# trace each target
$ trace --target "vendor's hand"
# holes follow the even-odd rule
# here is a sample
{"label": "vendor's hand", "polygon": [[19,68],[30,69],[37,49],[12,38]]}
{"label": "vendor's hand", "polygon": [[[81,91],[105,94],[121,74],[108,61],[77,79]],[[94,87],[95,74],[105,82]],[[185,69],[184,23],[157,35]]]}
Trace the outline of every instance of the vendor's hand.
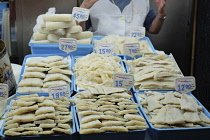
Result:
{"label": "vendor's hand", "polygon": [[99,0],[84,0],[81,5],[80,7],[83,8],[89,9]]}
{"label": "vendor's hand", "polygon": [[166,0],[154,0],[156,4],[158,11],[159,16],[163,16],[163,17],[167,14],[165,12]]}

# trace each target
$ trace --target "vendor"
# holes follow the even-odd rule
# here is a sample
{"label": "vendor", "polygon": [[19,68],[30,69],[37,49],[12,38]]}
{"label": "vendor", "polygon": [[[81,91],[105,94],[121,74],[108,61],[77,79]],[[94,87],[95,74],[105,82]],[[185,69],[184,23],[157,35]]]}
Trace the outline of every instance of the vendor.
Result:
{"label": "vendor", "polygon": [[111,35],[115,34],[123,36],[129,36],[130,32],[130,30],[134,27],[140,26],[142,27],[144,26],[149,33],[156,34],[161,30],[163,24],[166,17],[165,6],[166,8],[166,0],[154,0],[156,4],[158,11],[157,15],[155,14],[153,10],[150,6],[149,0],[84,0],[80,7],[83,8],[90,9],[90,16],[89,20],[85,23],[85,22],[80,23],[80,24],[83,28],[83,30],[89,30],[93,32],[95,36],[102,36]]}

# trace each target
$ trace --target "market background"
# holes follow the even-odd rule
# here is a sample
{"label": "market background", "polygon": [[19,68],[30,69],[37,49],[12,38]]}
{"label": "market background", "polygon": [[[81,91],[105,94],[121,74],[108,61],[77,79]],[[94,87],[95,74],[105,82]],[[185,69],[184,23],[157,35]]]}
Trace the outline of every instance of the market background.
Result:
{"label": "market background", "polygon": [[[204,0],[201,1],[197,0],[186,0],[180,1],[172,0],[168,0],[166,9],[167,11],[167,18],[161,31],[158,35],[147,34],[154,46],[157,50],[161,50],[168,54],[171,53],[173,54],[181,70],[185,76],[191,75],[195,76],[196,80],[197,88],[193,93],[200,102],[210,111],[210,81],[209,83],[210,75],[209,71],[210,67],[209,42],[210,34],[210,0]],[[71,13],[73,7],[79,6],[82,0],[37,0],[7,0],[9,3],[10,17],[6,24],[10,26],[11,45],[11,50],[10,59],[12,63],[22,64],[24,56],[31,53],[28,43],[32,35],[33,31],[33,27],[35,24],[37,16],[46,12],[49,7],[56,7],[56,13]],[[150,0],[152,8],[156,11],[158,10],[155,7],[154,0]],[[8,43],[7,46],[10,46]]]}

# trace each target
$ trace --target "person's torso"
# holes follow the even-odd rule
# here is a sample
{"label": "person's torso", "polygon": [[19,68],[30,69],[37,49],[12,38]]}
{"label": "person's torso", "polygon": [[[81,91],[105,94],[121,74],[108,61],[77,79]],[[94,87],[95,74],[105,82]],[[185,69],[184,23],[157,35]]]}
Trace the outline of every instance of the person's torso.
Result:
{"label": "person's torso", "polygon": [[102,35],[102,36],[115,34],[123,36],[127,35],[128,36],[130,32],[131,28],[138,26],[143,26],[146,17],[149,10],[149,0],[131,0],[131,2],[124,8],[122,12],[121,11],[118,6],[114,4],[108,0],[98,0],[100,1],[96,2],[90,10],[90,16],[92,24],[92,30],[95,36],[96,35]]}

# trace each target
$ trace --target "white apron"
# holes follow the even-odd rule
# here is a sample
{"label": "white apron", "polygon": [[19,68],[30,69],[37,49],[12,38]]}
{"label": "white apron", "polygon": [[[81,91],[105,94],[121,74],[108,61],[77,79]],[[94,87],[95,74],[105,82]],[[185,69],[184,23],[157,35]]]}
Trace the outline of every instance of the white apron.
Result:
{"label": "white apron", "polygon": [[92,31],[95,36],[99,36],[114,35],[128,36],[130,35],[130,31],[132,27],[141,26],[143,26],[146,17],[149,11],[149,0],[133,0],[124,8],[122,13],[118,7],[108,0],[100,0],[97,2],[91,7],[90,12],[90,16],[92,24]]}

